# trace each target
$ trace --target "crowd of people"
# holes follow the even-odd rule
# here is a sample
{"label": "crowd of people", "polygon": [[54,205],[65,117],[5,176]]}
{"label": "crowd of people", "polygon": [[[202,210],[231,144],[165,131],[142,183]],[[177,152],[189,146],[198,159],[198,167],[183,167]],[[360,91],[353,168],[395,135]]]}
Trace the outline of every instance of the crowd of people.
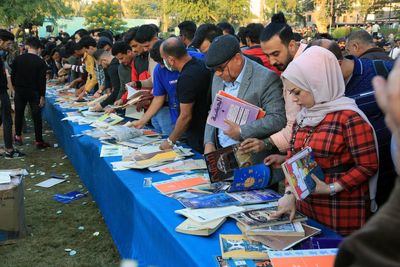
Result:
{"label": "crowd of people", "polygon": [[[56,79],[75,89],[78,100],[90,95],[96,98],[107,95],[102,101],[93,107],[94,111],[124,112],[117,107],[128,103],[128,86],[140,90],[140,101],[135,105],[138,111],[145,111],[142,119],[130,122],[129,127],[142,128],[150,124],[167,138],[159,147],[168,150],[178,142],[184,142],[199,152],[206,154],[233,144],[240,144],[241,151],[253,153],[256,162],[263,162],[273,169],[272,185],[284,180],[284,174],[279,170],[281,163],[306,147],[311,147],[318,163],[326,174],[323,182],[315,177],[316,189],[311,196],[303,200],[296,200],[287,183],[276,217],[288,212],[293,217],[297,210],[346,236],[363,227],[369,218],[389,197],[396,175],[391,151],[398,151],[399,125],[398,119],[386,119],[390,128],[385,125],[385,114],[393,105],[393,99],[381,100],[381,109],[375,99],[372,79],[377,76],[388,77],[400,52],[400,39],[394,39],[396,46],[389,52],[377,45],[379,36],[363,30],[355,31],[344,39],[334,40],[328,35],[321,36],[306,43],[293,32],[282,13],[277,13],[267,26],[255,22],[240,28],[237,34],[230,23],[203,24],[198,27],[190,20],[179,24],[180,35],[160,39],[158,26],[150,24],[132,28],[118,36],[104,29],[86,30],[80,29],[71,37],[64,35],[59,38],[38,39],[34,37],[26,39],[25,50],[8,65],[1,61],[0,76],[1,116],[3,125],[6,158],[17,158],[25,155],[13,147],[13,142],[18,145],[23,143],[22,131],[25,107],[29,102],[35,129],[36,144],[39,149],[49,146],[42,138],[41,108],[45,105],[45,79]],[[205,123],[212,102],[219,89],[257,106],[266,112],[265,117],[242,125],[226,120],[227,130],[221,130]],[[6,68],[8,68],[14,88],[15,118],[15,134],[13,138],[10,100],[7,90]],[[10,32],[0,30],[0,49],[7,51],[15,38]],[[391,80],[399,79],[397,62],[397,77],[390,73]],[[385,106],[384,101],[391,101],[391,106]]]}

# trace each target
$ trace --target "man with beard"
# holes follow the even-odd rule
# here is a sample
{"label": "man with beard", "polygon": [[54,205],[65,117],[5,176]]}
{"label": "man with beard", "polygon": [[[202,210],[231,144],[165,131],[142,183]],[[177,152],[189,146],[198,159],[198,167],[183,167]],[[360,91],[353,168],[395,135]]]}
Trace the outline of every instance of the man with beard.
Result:
{"label": "man with beard", "polygon": [[[260,38],[262,51],[267,55],[271,65],[283,72],[291,61],[302,53],[306,46],[305,44],[297,44],[291,27],[286,23],[286,19],[281,11],[280,13],[274,14],[271,20],[271,23],[266,26],[261,33]],[[284,89],[283,94],[285,102],[285,109],[287,121],[286,127],[264,140],[262,140],[255,138],[249,138],[241,143],[241,148],[247,152],[260,152],[266,150],[271,151],[277,147],[282,152],[286,152],[289,147],[289,144],[292,132],[292,127],[296,116],[300,109],[300,107],[292,101],[292,97],[288,96],[288,91]]]}

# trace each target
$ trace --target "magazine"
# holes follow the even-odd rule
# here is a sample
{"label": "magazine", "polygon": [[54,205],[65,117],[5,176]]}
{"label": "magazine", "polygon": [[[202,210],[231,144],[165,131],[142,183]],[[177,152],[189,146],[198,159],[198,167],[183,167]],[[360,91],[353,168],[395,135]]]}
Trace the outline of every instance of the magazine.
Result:
{"label": "magazine", "polygon": [[322,170],[315,160],[311,147],[307,147],[302,150],[290,158],[282,164],[282,168],[285,174],[286,179],[292,188],[295,196],[298,200],[304,199],[309,195],[315,190],[315,183],[310,175],[314,174],[319,179],[323,181],[324,179],[324,175]]}

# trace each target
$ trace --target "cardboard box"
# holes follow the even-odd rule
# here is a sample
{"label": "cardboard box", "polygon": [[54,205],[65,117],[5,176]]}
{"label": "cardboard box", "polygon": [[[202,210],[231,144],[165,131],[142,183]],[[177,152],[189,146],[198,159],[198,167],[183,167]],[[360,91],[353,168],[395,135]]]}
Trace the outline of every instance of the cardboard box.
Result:
{"label": "cardboard box", "polygon": [[0,232],[7,233],[11,236],[15,236],[22,237],[26,235],[25,213],[24,208],[24,201],[23,178],[20,176],[16,176],[11,179],[11,183],[5,184],[0,185]]}

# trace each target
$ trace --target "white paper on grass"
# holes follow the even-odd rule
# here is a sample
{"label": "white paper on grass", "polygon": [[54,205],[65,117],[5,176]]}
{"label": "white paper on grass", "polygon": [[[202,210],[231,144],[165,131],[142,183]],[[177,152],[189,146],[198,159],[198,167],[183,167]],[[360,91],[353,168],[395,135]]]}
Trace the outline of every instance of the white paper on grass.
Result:
{"label": "white paper on grass", "polygon": [[40,183],[36,184],[36,186],[47,188],[51,187],[55,185],[63,182],[67,180],[65,179],[53,178],[49,178],[51,179],[48,179]]}
{"label": "white paper on grass", "polygon": [[217,219],[226,217],[233,214],[244,211],[244,207],[234,206],[230,206],[226,207],[216,208],[192,209],[186,209],[176,210],[175,213],[180,214],[195,221],[199,223],[207,223]]}
{"label": "white paper on grass", "polygon": [[10,183],[11,182],[11,178],[10,176],[12,172],[10,171],[0,171],[0,184]]}

